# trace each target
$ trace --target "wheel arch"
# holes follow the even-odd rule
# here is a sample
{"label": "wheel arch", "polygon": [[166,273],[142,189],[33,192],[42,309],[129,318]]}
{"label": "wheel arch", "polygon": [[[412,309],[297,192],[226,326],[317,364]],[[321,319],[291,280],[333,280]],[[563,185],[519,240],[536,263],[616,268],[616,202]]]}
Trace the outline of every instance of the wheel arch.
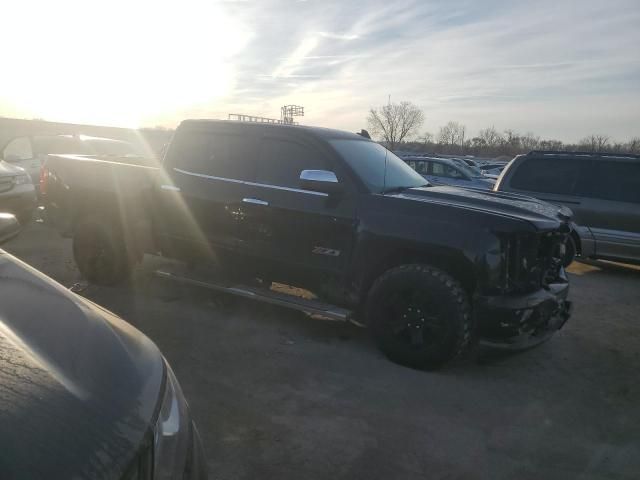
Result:
{"label": "wheel arch", "polygon": [[574,242],[576,249],[576,255],[582,255],[582,248],[581,239],[579,235],[575,229],[572,229],[570,235]]}
{"label": "wheel arch", "polygon": [[381,260],[375,263],[366,273],[362,279],[361,297],[363,302],[376,279],[390,269],[407,264],[423,264],[437,268],[450,275],[459,282],[470,297],[475,290],[477,282],[475,265],[458,249],[438,248],[423,250],[408,247],[406,248],[398,248],[384,256]]}

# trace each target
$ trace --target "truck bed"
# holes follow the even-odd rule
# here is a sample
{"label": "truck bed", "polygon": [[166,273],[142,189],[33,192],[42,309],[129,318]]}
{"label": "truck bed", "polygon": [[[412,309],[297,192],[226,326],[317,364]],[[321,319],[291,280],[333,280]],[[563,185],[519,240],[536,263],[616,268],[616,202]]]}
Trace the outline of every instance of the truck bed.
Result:
{"label": "truck bed", "polygon": [[160,171],[160,167],[150,167],[126,163],[126,158],[101,158],[78,155],[49,155],[43,167],[41,178],[41,185],[47,222],[59,228],[63,233],[70,233],[75,223],[85,214],[110,216],[117,215],[123,220],[123,225],[151,219],[152,191]]}

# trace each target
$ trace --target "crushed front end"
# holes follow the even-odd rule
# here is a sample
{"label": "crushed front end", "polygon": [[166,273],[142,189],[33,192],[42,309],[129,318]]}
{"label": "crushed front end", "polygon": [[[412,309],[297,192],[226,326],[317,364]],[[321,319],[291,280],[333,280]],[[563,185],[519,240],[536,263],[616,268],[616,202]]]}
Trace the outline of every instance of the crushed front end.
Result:
{"label": "crushed front end", "polygon": [[481,343],[499,348],[522,349],[541,343],[562,327],[571,315],[572,303],[568,300],[569,284],[567,276],[562,265],[565,252],[565,243],[569,230],[564,223],[559,230],[550,232],[524,233],[505,235],[500,238],[500,259],[495,274],[496,283],[483,294],[479,294],[474,297],[474,312],[480,335]]}

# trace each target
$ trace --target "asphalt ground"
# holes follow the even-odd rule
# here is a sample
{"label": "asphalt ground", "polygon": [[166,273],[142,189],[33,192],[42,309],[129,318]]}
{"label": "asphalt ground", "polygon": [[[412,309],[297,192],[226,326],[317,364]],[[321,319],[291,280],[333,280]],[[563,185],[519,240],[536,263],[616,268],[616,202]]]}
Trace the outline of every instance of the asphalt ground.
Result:
{"label": "asphalt ground", "polygon": [[416,371],[390,363],[374,346],[365,329],[348,324],[313,319],[296,312],[167,282],[152,274],[165,260],[147,256],[128,284],[110,289],[84,284],[71,258],[71,241],[35,222],[3,248],[69,287],[76,284],[79,293],[117,313],[147,335],[160,347],[180,380],[203,438],[212,479],[393,479],[486,479],[640,479],[640,271],[637,267],[608,263],[574,263],[570,268],[571,294],[575,307],[572,319],[548,342],[530,351],[512,355],[484,349],[472,358],[436,372]]}

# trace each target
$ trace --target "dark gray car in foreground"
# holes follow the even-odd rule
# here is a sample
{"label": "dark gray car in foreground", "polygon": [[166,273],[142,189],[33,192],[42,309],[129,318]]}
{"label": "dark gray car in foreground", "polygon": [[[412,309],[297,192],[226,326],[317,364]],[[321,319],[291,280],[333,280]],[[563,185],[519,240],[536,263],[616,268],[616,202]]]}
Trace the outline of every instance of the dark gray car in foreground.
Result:
{"label": "dark gray car in foreground", "polygon": [[575,252],[583,257],[636,263],[640,263],[640,155],[575,152],[533,151],[528,154],[515,157],[505,169],[495,187],[495,191],[515,192],[536,197],[549,202],[569,207],[574,212],[574,220],[577,225],[569,243],[568,256]]}
{"label": "dark gray car in foreground", "polygon": [[[174,375],[158,349],[148,338],[119,317],[68,290],[0,249],[0,479],[205,479],[206,475],[199,437],[180,387]],[[17,222],[6,214],[0,217],[0,240],[15,235]]]}

